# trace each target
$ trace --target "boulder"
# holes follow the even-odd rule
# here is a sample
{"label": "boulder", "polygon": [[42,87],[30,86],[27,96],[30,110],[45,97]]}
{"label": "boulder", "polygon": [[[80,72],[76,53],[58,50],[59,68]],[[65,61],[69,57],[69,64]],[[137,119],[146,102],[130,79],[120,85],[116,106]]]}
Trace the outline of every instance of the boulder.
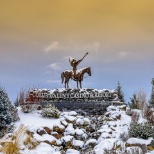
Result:
{"label": "boulder", "polygon": [[53,127],[53,131],[58,133],[62,133],[60,134],[64,133],[65,129],[66,128],[62,125],[60,124],[58,125],[54,125]]}
{"label": "boulder", "polygon": [[51,129],[47,127],[43,127],[45,131],[49,134],[51,134],[52,130]]}

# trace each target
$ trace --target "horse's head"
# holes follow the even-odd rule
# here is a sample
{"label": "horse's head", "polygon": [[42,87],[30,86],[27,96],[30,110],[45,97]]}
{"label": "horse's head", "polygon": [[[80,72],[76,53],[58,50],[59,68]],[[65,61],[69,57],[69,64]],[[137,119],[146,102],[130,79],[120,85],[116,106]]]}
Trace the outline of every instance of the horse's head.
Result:
{"label": "horse's head", "polygon": [[89,67],[85,69],[87,70],[86,71],[90,77],[92,75],[91,72],[91,68]]}

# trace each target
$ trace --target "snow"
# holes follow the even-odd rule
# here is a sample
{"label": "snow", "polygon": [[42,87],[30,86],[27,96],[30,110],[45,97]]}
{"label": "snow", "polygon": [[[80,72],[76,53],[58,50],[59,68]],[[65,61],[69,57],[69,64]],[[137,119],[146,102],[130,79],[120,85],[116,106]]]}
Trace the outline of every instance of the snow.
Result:
{"label": "snow", "polygon": [[44,126],[44,127],[48,127],[52,129],[55,124],[59,125],[60,121],[60,119],[45,118],[41,116],[38,112],[39,111],[34,111],[31,113],[24,113],[22,112],[20,107],[18,107],[18,112],[20,119],[19,121],[15,122],[15,126],[18,127],[22,124],[25,124],[23,125],[28,126],[29,129],[35,131],[41,127]]}
{"label": "snow", "polygon": [[66,154],[80,154],[80,152],[76,150],[72,149],[68,149],[66,152]]}
{"label": "snow", "polygon": [[80,136],[84,134],[83,130],[79,129],[75,129],[75,133]]}
{"label": "snow", "polygon": [[89,139],[86,143],[85,145],[89,145],[91,143],[97,143],[97,140],[95,139]]}
{"label": "snow", "polygon": [[68,135],[74,135],[75,133],[75,131],[73,127],[73,124],[68,124],[67,128],[65,130],[65,134]]}
{"label": "snow", "polygon": [[79,147],[82,148],[84,144],[84,142],[79,140],[73,140],[73,144],[75,147]]}
{"label": "snow", "polygon": [[130,144],[138,144],[143,145],[144,144],[149,145],[153,139],[154,138],[150,138],[146,140],[145,139],[131,138],[127,140],[127,143]]}
{"label": "snow", "polygon": [[60,140],[64,140],[66,142],[72,141],[73,137],[73,136],[68,135],[61,138],[63,139]]}
{"label": "snow", "polygon": [[[92,122],[87,118],[83,116],[77,116],[77,113],[74,111],[68,112],[64,112],[62,113],[60,118],[58,119],[46,118],[42,117],[38,111],[33,111],[32,113],[28,113],[28,114],[22,112],[20,108],[18,108],[19,115],[20,117],[20,121],[16,122],[15,123],[16,128],[20,126],[20,124],[24,124],[30,131],[34,132],[33,137],[35,140],[40,142],[40,143],[35,149],[31,150],[29,150],[24,147],[26,149],[23,151],[21,151],[21,154],[27,153],[28,154],[60,154],[59,149],[61,147],[52,146],[43,142],[43,141],[47,141],[51,143],[51,142],[56,141],[57,145],[60,145],[62,141],[68,142],[70,141],[73,145],[75,147],[81,147],[87,146],[87,147],[91,144],[97,145],[94,148],[95,153],[98,154],[102,154],[104,153],[104,149],[112,149],[112,148],[115,144],[120,145],[124,144],[124,142],[119,137],[121,133],[125,132],[127,133],[131,121],[131,117],[127,115],[125,111],[122,111],[123,106],[118,107],[112,106],[108,107],[107,110],[108,111],[104,116],[103,124],[98,129],[97,127],[97,132],[99,135],[98,140],[91,138],[85,141],[78,140],[72,135],[78,135],[78,137],[85,136],[85,138],[87,138],[85,129],[84,124],[89,124]],[[53,136],[48,134],[42,134],[42,136],[36,133],[39,130],[43,130],[43,127],[47,127],[51,129],[52,131],[54,125],[60,128],[65,129],[64,134],[64,135],[61,139],[57,139]],[[135,138],[129,138],[126,143],[131,145],[136,144],[144,144],[148,145],[152,142],[152,138],[147,139],[147,140]],[[80,154],[80,152],[74,149],[67,149],[66,154]],[[133,110],[134,112],[138,112],[140,115],[139,122],[143,123],[143,122],[147,121],[142,117],[142,112],[139,110]],[[81,126],[75,129],[74,129],[72,124],[65,121],[67,118],[70,122],[76,120],[76,124]],[[154,154],[154,151],[153,151],[146,153],[149,154]],[[109,120],[105,120],[105,118],[112,118]],[[129,152],[130,147],[126,148]],[[116,119],[117,116],[120,116],[120,118]]]}
{"label": "snow", "polygon": [[64,116],[67,120],[71,121],[75,121],[76,119],[76,117],[72,116]]}
{"label": "snow", "polygon": [[32,150],[28,150],[23,153],[24,154],[24,153],[27,154],[25,153],[30,154],[61,154],[59,153],[61,152],[55,151],[55,149],[48,144],[44,143],[40,143],[36,148],[37,149]]}

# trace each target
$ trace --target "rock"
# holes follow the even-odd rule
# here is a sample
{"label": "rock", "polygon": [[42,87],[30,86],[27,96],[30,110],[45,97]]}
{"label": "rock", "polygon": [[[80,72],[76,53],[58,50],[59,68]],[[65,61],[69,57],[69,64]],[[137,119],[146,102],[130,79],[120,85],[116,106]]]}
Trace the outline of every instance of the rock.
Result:
{"label": "rock", "polygon": [[65,134],[68,135],[74,135],[75,133],[75,129],[73,128],[73,124],[69,123],[71,124],[68,124],[67,128],[65,130]]}
{"label": "rock", "polygon": [[84,120],[83,125],[84,126],[86,126],[90,124],[90,120],[87,118],[82,119]]}
{"label": "rock", "polygon": [[111,112],[106,112],[104,115],[104,116],[109,117],[110,113]]}
{"label": "rock", "polygon": [[75,111],[72,111],[70,112],[69,113],[70,116],[75,116],[76,118],[77,114]]}
{"label": "rock", "polygon": [[102,133],[98,140],[98,141],[102,141],[102,139],[107,139],[111,138],[111,134],[106,133]]}
{"label": "rock", "polygon": [[89,139],[85,144],[85,146],[88,146],[89,148],[89,146],[93,148],[95,148],[93,147],[97,144],[97,140],[95,139]]}
{"label": "rock", "polygon": [[47,143],[48,144],[56,146],[57,145],[56,138],[51,135],[47,134],[45,134],[41,137],[43,137],[43,142]]}
{"label": "rock", "polygon": [[42,106],[39,105],[37,108],[37,110],[42,110]]}
{"label": "rock", "polygon": [[73,145],[72,146],[73,136],[68,135],[66,136],[65,136],[61,138],[62,144],[62,146],[66,149],[72,149]]}
{"label": "rock", "polygon": [[109,128],[105,129],[101,129],[97,131],[100,135],[103,133],[107,133],[112,134],[112,130]]}
{"label": "rock", "polygon": [[43,127],[45,131],[49,134],[51,134],[52,130],[51,129],[47,127]]}
{"label": "rock", "polygon": [[75,134],[79,136],[83,135],[84,133],[85,132],[81,129],[75,129]]}
{"label": "rock", "polygon": [[58,133],[62,133],[60,134],[64,133],[65,129],[66,128],[62,125],[61,124],[53,126],[53,131],[57,132]]}
{"label": "rock", "polygon": [[42,128],[43,129],[38,129],[37,131],[37,135],[38,134],[42,136],[43,134],[47,134],[47,132]]}
{"label": "rock", "polygon": [[64,120],[60,121],[60,123],[65,127],[69,126],[68,125],[68,123]]}
{"label": "rock", "polygon": [[95,131],[95,126],[93,125],[89,125],[85,127],[86,131],[91,133]]}
{"label": "rock", "polygon": [[72,116],[65,116],[66,122],[74,124],[76,124],[76,117]]}
{"label": "rock", "polygon": [[62,134],[60,134],[56,132],[52,132],[51,135],[55,137],[57,139],[58,139],[62,138]]}
{"label": "rock", "polygon": [[73,148],[75,149],[79,149],[83,147],[84,143],[83,141],[77,140],[73,140]]}
{"label": "rock", "polygon": [[44,141],[44,142],[52,146],[52,145],[56,146],[57,145],[56,141],[53,141],[51,142],[47,140]]}
{"label": "rock", "polygon": [[87,118],[81,118],[83,119],[79,118],[76,120],[76,124],[79,126],[84,126],[84,127],[90,124],[90,120]]}

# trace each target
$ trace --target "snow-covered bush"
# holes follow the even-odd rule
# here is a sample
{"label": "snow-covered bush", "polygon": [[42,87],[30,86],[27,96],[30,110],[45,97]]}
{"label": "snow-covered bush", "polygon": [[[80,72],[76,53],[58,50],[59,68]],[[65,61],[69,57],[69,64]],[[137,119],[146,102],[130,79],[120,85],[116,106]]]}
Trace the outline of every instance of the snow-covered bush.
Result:
{"label": "snow-covered bush", "polygon": [[43,107],[41,114],[43,117],[58,118],[59,118],[60,114],[60,111],[55,107],[50,104],[51,105],[47,105],[44,109]]}
{"label": "snow-covered bush", "polygon": [[6,132],[10,132],[11,131],[13,127],[12,126],[12,122],[11,113],[10,115],[9,110],[10,102],[8,96],[4,89],[1,87],[0,88],[0,138],[3,137]]}
{"label": "snow-covered bush", "polygon": [[18,115],[18,109],[10,103],[9,108],[9,112],[11,115],[13,123],[14,122],[20,120],[20,119]]}
{"label": "snow-covered bush", "polygon": [[144,124],[132,123],[130,126],[129,133],[130,137],[134,137],[138,138],[147,139],[150,137],[154,137],[154,129],[151,124],[146,123]]}

